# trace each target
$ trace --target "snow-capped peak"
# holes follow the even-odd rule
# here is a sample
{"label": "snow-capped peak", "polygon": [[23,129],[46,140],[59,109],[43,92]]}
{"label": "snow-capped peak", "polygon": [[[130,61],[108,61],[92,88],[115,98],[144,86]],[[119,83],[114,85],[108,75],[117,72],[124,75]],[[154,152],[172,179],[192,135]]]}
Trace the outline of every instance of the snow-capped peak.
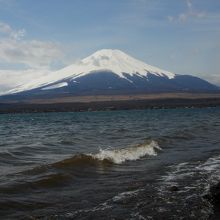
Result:
{"label": "snow-capped peak", "polygon": [[108,70],[118,75],[123,78],[127,78],[122,74],[125,73],[131,75],[137,74],[137,73],[143,76],[146,76],[149,71],[150,73],[162,76],[167,76],[168,78],[172,78],[176,75],[172,73],[167,71],[162,70],[156,67],[151,66],[130,56],[123,52],[119,50],[115,49],[114,50],[110,49],[103,49],[96,52],[88,57],[83,59],[79,62],[61,70],[63,74],[68,73],[66,72],[71,72],[73,73],[73,77],[77,76],[78,77],[80,75],[77,74],[81,73],[80,76],[93,72],[94,71]]}
{"label": "snow-capped peak", "polygon": [[119,77],[127,79],[129,81],[124,73],[128,74],[131,76],[136,75],[140,76],[147,77],[148,73],[163,77],[166,77],[170,79],[175,77],[175,74],[167,71],[162,70],[156,67],[151,66],[130,56],[123,52],[119,50],[115,49],[114,50],[110,49],[102,49],[83,59],[75,63],[60,70],[53,72],[42,77],[34,80],[28,83],[9,91],[8,93],[14,93],[41,87],[46,86],[61,80],[68,79],[74,80],[75,79],[88,74],[92,74],[93,72],[104,71],[108,71],[118,75]]}

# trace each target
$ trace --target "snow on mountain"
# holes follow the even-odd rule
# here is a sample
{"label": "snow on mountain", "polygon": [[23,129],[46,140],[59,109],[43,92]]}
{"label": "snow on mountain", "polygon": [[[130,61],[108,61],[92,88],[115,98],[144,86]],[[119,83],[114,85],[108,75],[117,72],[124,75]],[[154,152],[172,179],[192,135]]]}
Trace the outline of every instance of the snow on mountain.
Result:
{"label": "snow on mountain", "polygon": [[128,82],[133,83],[129,76],[135,76],[142,77],[146,78],[149,74],[170,79],[175,78],[176,74],[166,71],[160,69],[147,64],[134,58],[119,50],[105,49],[96,52],[88,57],[83,59],[76,63],[59,70],[47,75],[34,80],[9,91],[8,94],[11,94],[28,90],[37,89],[35,88],[43,87],[48,85],[44,90],[49,89],[59,88],[67,85],[57,83],[56,85],[50,85],[55,83],[66,79],[74,81],[74,79],[96,72],[111,72],[115,74],[119,77],[127,80]]}
{"label": "snow on mountain", "polygon": [[47,90],[61,88],[69,85],[68,84],[67,82],[60,82],[62,83],[58,83],[54,85],[48,86],[41,89],[43,90]]}
{"label": "snow on mountain", "polygon": [[126,73],[132,76],[133,75],[137,74],[142,76],[146,76],[148,71],[156,75],[165,76],[169,78],[172,78],[176,75],[174,74],[149,65],[130,56],[123,52],[119,50],[103,49],[82,60],[77,64],[76,65],[72,65],[60,71],[62,73],[67,73],[75,71],[81,74],[75,74],[74,73],[73,78],[87,74],[92,72],[93,71],[107,70],[112,72],[116,74],[120,77],[123,78],[127,78],[122,73]]}

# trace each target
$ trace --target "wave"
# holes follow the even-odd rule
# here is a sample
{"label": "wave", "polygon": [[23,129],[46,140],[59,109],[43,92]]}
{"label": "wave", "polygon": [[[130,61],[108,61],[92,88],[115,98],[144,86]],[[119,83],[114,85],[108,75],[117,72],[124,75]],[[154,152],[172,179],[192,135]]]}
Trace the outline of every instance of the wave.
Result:
{"label": "wave", "polygon": [[[50,188],[63,186],[70,183],[76,177],[86,176],[88,178],[90,174],[97,171],[96,167],[97,168],[101,167],[101,169],[106,168],[115,164],[121,164],[127,161],[134,161],[146,156],[156,156],[158,151],[162,150],[161,149],[156,141],[149,141],[142,144],[126,148],[120,149],[105,149],[107,150],[100,149],[98,153],[92,154],[77,154],[70,158],[65,159],[54,163],[38,166],[18,173],[18,177],[20,178],[21,182],[19,181],[15,183],[12,183],[6,186],[0,186],[0,193],[17,193],[23,191],[36,189],[43,188]],[[115,197],[114,200],[117,201],[126,196],[131,195],[127,193],[123,193]],[[25,181],[22,180],[25,176]]]}
{"label": "wave", "polygon": [[[215,216],[215,209],[219,211],[219,203],[215,204],[215,199],[219,199],[218,195],[219,191],[220,175],[220,155],[216,155],[209,158],[205,161],[201,160],[195,160],[169,166],[166,175],[161,177],[161,183],[159,184],[158,191],[159,196],[165,198],[172,198],[172,200],[169,200],[169,204],[172,210],[172,206],[176,206],[176,202],[178,199],[180,207],[185,207],[192,213],[196,213],[195,219],[200,219],[202,215],[204,217],[202,219],[209,219],[214,214]],[[218,219],[214,217],[210,219]]]}
{"label": "wave", "polygon": [[149,144],[149,142],[139,145],[128,148],[112,150],[104,150],[100,149],[99,153],[95,154],[90,154],[91,157],[95,159],[97,159],[101,161],[107,160],[113,162],[111,163],[119,164],[123,163],[126,161],[132,161],[137,160],[147,155],[152,156],[156,156],[157,154],[157,150],[161,150],[161,149],[156,141],[151,141]]}
{"label": "wave", "polygon": [[99,165],[121,164],[127,161],[132,161],[137,160],[147,155],[152,156],[156,156],[158,150],[162,150],[156,141],[153,141],[149,142],[149,141],[142,144],[138,145],[130,147],[131,148],[115,149],[100,149],[98,153],[94,154],[82,154],[76,155],[72,157],[58,162],[53,164],[52,166],[58,168],[62,168],[70,166],[77,166],[94,165],[92,166]]}
{"label": "wave", "polygon": [[[104,211],[108,209],[112,209],[114,206],[114,204],[120,204],[120,203],[124,204],[125,201],[132,198],[137,196],[140,192],[144,191],[144,189],[136,189],[138,190],[131,191],[127,191],[120,193],[109,199],[91,208],[80,209],[72,212],[68,212],[67,214],[61,215],[56,216],[62,219],[62,218],[75,219],[79,219],[81,216],[81,220],[84,214],[96,212],[100,211]],[[52,215],[51,217],[53,217]],[[141,219],[140,217],[139,219]]]}
{"label": "wave", "polygon": [[3,194],[12,194],[24,192],[31,191],[35,189],[51,188],[62,187],[66,185],[72,180],[70,175],[66,174],[56,173],[52,174],[48,174],[40,177],[38,177],[35,179],[31,179],[26,178],[25,181],[19,183],[19,182],[14,184],[2,186],[0,186],[0,193]]}
{"label": "wave", "polygon": [[40,166],[33,168],[33,169],[22,172],[24,175],[24,173],[30,175],[42,173],[46,172],[50,169],[52,168],[59,169],[65,169],[80,168],[85,167],[110,166],[114,164],[121,164],[127,161],[134,161],[139,159],[148,155],[151,156],[156,156],[158,151],[162,150],[156,141],[153,141],[149,142],[149,141],[142,144],[134,146],[128,148],[118,149],[100,149],[98,153],[92,154],[78,154],[66,159],[47,165]]}
{"label": "wave", "polygon": [[70,167],[75,167],[92,166],[97,166],[102,164],[103,165],[110,165],[112,163],[111,161],[107,159],[103,160],[102,161],[97,159],[91,155],[83,154],[80,154],[76,155],[72,156],[74,157],[68,158],[50,165],[51,167],[64,169]]}

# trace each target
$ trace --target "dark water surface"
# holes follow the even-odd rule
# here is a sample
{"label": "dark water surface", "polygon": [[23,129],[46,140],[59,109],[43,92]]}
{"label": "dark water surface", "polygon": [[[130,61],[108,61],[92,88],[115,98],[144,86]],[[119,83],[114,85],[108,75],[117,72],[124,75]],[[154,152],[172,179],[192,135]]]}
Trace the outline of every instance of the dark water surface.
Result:
{"label": "dark water surface", "polygon": [[63,113],[12,114],[0,115],[0,213],[1,219],[141,219],[219,219],[218,214],[214,211],[214,207],[204,197],[211,186],[220,180],[220,108],[207,108],[205,109],[183,109],[103,112]]}

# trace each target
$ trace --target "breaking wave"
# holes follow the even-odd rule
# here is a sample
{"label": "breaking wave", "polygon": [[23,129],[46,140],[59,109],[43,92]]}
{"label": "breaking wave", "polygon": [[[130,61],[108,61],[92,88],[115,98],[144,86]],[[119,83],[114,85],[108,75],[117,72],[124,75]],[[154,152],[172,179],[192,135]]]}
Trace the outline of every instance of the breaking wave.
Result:
{"label": "breaking wave", "polygon": [[111,161],[111,162],[116,164],[120,164],[126,161],[130,161],[137,160],[147,155],[152,156],[156,156],[157,154],[157,150],[161,150],[161,149],[156,141],[151,141],[150,143],[146,143],[128,148],[113,150],[108,150],[110,149],[104,150],[100,149],[100,151],[96,154],[90,154],[91,157],[102,161],[106,160]]}
{"label": "breaking wave", "polygon": [[77,170],[82,168],[103,167],[108,167],[114,164],[121,164],[127,161],[134,161],[146,156],[157,156],[158,151],[162,150],[156,141],[149,141],[142,144],[126,148],[120,149],[100,149],[98,153],[92,154],[77,154],[71,157],[54,163],[38,166],[28,170],[22,171],[22,174],[28,175],[36,175],[46,173],[50,171],[54,171],[54,169],[65,171],[65,170],[72,171]]}
{"label": "breaking wave", "polygon": [[58,162],[53,164],[52,166],[58,168],[65,168],[69,166],[81,166],[94,165],[92,166],[100,165],[117,164],[121,164],[127,161],[132,161],[137,160],[143,157],[148,155],[151,156],[155,156],[157,155],[157,151],[162,150],[156,141],[150,141],[152,142],[147,142],[143,144],[138,145],[127,148],[119,149],[100,149],[98,153],[94,154],[83,154],[75,155],[72,157]]}
{"label": "breaking wave", "polygon": [[139,159],[148,155],[151,156],[156,156],[158,151],[162,150],[156,141],[153,141],[149,142],[149,141],[142,144],[134,146],[128,148],[118,149],[100,149],[98,153],[92,154],[78,154],[66,159],[50,164],[36,167],[30,170],[27,170],[22,173],[24,173],[34,175],[32,174],[37,174],[46,172],[50,169],[52,168],[59,169],[69,169],[83,167],[110,166],[108,165],[117,164],[121,164],[127,161],[134,161]]}

